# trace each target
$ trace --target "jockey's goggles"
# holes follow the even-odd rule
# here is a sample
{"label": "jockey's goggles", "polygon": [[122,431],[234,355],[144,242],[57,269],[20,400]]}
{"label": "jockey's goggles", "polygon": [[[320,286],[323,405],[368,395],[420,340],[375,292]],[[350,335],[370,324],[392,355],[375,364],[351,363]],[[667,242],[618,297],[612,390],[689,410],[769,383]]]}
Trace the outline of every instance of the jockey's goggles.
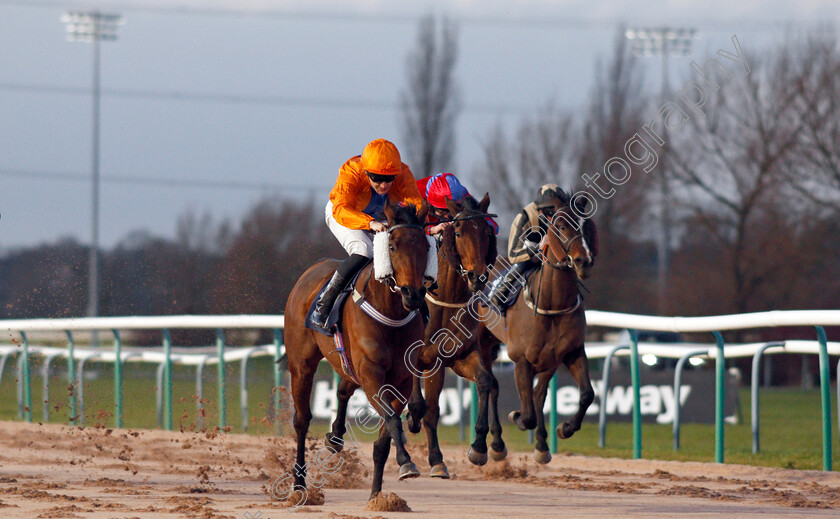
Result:
{"label": "jockey's goggles", "polygon": [[367,176],[372,182],[377,183],[389,183],[394,181],[397,175],[383,175],[370,172],[366,171]]}

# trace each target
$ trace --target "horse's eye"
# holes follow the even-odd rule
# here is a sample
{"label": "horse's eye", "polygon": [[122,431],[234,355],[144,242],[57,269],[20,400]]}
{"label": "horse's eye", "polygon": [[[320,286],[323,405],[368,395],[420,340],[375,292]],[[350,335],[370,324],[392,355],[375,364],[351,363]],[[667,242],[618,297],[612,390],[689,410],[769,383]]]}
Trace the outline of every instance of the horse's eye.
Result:
{"label": "horse's eye", "polygon": [[455,236],[459,238],[463,235],[459,232],[456,232],[455,235]]}
{"label": "horse's eye", "polygon": [[391,252],[395,252],[395,246],[393,245],[389,245],[389,251]]}
{"label": "horse's eye", "polygon": [[564,230],[564,231],[566,230],[566,226],[564,225],[560,225],[559,228],[560,230]]}

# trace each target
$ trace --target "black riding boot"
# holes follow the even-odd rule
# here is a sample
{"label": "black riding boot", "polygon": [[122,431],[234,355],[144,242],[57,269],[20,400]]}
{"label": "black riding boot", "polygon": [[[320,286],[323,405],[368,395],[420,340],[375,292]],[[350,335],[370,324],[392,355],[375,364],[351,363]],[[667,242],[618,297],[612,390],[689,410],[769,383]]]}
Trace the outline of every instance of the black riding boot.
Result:
{"label": "black riding boot", "polygon": [[333,275],[326,289],[316,303],[312,318],[312,323],[325,331],[329,331],[326,327],[328,317],[334,303],[338,295],[345,287],[348,281],[355,275],[358,270],[368,262],[368,258],[362,255],[354,254],[349,257],[341,264]]}
{"label": "black riding boot", "polygon": [[530,260],[523,261],[513,264],[504,277],[499,283],[490,301],[497,307],[501,309],[507,301],[511,288],[527,269],[532,261]]}
{"label": "black riding boot", "polygon": [[337,270],[333,275],[326,289],[321,295],[316,304],[312,319],[313,324],[327,331],[326,324],[331,309],[338,295],[345,286],[346,280]]}

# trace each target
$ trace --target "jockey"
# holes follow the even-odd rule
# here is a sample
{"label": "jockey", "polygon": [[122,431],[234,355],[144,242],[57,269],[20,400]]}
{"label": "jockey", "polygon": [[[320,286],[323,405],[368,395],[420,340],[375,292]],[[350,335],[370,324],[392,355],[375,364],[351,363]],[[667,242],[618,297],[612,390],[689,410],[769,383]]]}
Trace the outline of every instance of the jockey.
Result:
{"label": "jockey", "polygon": [[[522,278],[522,274],[532,266],[540,261],[536,257],[539,252],[539,244],[548,229],[546,223],[551,221],[554,214],[554,198],[562,199],[565,195],[562,189],[556,184],[545,184],[539,188],[536,198],[521,211],[515,218],[511,226],[508,244],[508,259],[512,265],[504,277],[498,284],[498,288],[493,295],[491,300],[496,306],[501,308],[508,296],[509,291],[515,279]],[[539,218],[541,213],[545,218]]]}
{"label": "jockey", "polygon": [[[441,233],[452,222],[440,221],[449,219],[453,217],[446,205],[446,197],[457,203],[466,197],[471,196],[467,189],[462,185],[456,176],[450,173],[439,173],[439,174],[421,179],[417,181],[417,187],[420,194],[428,203],[430,210],[427,219],[427,224],[436,223],[427,229],[427,234],[432,235]],[[494,229],[496,235],[499,231],[499,225],[489,216],[486,220]]]}
{"label": "jockey", "polygon": [[402,162],[399,152],[394,144],[384,139],[377,139],[367,145],[360,156],[349,158],[340,169],[338,177],[325,209],[326,224],[349,255],[334,273],[326,289],[316,303],[312,318],[313,324],[325,329],[330,310],[338,295],[357,272],[373,255],[372,233],[388,230],[384,210],[385,203],[408,203],[420,206],[422,201],[413,176],[408,166]]}

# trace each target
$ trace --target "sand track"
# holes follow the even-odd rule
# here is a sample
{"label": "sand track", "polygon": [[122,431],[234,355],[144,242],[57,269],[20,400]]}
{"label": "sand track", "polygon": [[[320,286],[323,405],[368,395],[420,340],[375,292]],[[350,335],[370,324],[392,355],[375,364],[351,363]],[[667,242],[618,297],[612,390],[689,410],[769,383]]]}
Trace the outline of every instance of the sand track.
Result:
{"label": "sand track", "polygon": [[[547,466],[537,466],[527,454],[511,453],[507,461],[476,469],[466,459],[466,448],[446,448],[444,452],[453,480],[445,481],[426,477],[429,469],[421,446],[412,444],[410,451],[424,477],[398,483],[393,452],[387,466],[383,490],[401,496],[413,512],[365,512],[371,477],[371,444],[361,444],[357,453],[348,448],[341,471],[322,475],[326,481],[324,506],[305,506],[295,513],[308,518],[446,517],[575,517],[718,517],[725,513],[733,517],[773,516],[836,517],[840,514],[840,474],[730,465],[558,456]],[[292,440],[212,432],[204,433],[118,430],[0,422],[0,518],[255,518],[264,519],[290,516],[267,492],[273,480],[290,470],[294,454]],[[312,439],[308,459],[312,459],[322,443]]]}

